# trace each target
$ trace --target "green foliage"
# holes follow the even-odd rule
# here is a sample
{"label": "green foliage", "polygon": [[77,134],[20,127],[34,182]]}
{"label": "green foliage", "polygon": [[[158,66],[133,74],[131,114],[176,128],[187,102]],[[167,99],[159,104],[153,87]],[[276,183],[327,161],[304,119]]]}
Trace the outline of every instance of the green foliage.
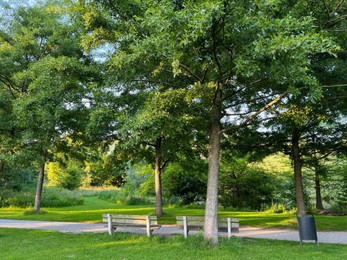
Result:
{"label": "green foliage", "polygon": [[[89,85],[94,81],[95,69],[90,67],[91,59],[81,51],[79,43],[79,29],[75,28],[69,17],[60,13],[47,11],[51,1],[14,9],[11,21],[0,28],[0,47],[0,60],[1,66],[7,69],[0,72],[0,77],[6,80],[1,80],[0,87],[1,94],[9,92],[11,101],[6,102],[8,106],[6,120],[10,122],[9,129],[3,129],[9,136],[5,139],[10,139],[15,146],[7,154],[15,153],[20,154],[33,153],[34,155],[29,162],[32,167],[38,169],[40,164],[42,170],[44,164],[55,151],[61,149],[62,145],[66,140],[62,137],[67,135],[75,139],[80,138],[85,121],[86,109],[84,102],[85,94]],[[69,184],[64,186],[71,188],[78,186],[76,179],[68,180]],[[72,168],[69,176],[78,175],[77,170]],[[53,1],[58,5],[63,5],[63,1]],[[0,130],[0,139],[5,136]],[[35,207],[39,207],[40,203],[35,203]],[[38,185],[39,194],[42,186]]]}
{"label": "green foliage", "polygon": [[59,189],[54,189],[50,188],[44,190],[42,196],[42,207],[61,207],[72,206],[81,205],[83,204],[83,200],[81,197],[77,197],[73,192],[69,192],[69,190]]}
{"label": "green foliage", "polygon": [[296,207],[295,204],[294,183],[292,175],[293,175],[293,167],[289,158],[289,157],[281,153],[277,153],[266,157],[261,161],[255,163],[253,167],[260,170],[260,171],[264,171],[273,179],[274,189],[272,193],[272,201],[271,205],[268,204],[266,208],[270,207],[269,211],[286,211],[291,210]]}
{"label": "green foliage", "polygon": [[141,195],[135,193],[137,192],[123,188],[119,190],[108,190],[102,191],[98,194],[98,198],[108,201],[113,202],[119,205],[153,205],[153,203],[148,197]]}
{"label": "green foliage", "polygon": [[235,161],[222,164],[221,172],[220,191],[220,196],[219,200],[222,206],[227,207],[231,206],[240,209],[251,209],[262,210],[272,204],[276,181],[273,176],[263,171],[252,168],[248,165],[247,159],[243,158]]}
{"label": "green foliage", "polygon": [[340,186],[339,192],[338,192],[335,204],[332,208],[341,213],[347,215],[347,164],[346,164],[341,167],[342,172],[341,173]]}
{"label": "green foliage", "polygon": [[49,181],[49,186],[54,186],[60,188],[72,190],[78,188],[82,185],[82,176],[85,175],[81,163],[78,163],[73,161],[69,161],[66,166],[66,163],[65,165],[60,162],[53,162],[48,164],[47,176]]}
{"label": "green foliage", "polygon": [[[83,205],[83,199],[68,191],[69,190],[56,189],[52,188],[48,188],[43,191],[41,203],[42,207],[62,207],[79,205]],[[26,208],[33,207],[34,204],[35,190],[32,189],[27,191],[17,192],[12,191],[7,193],[3,203],[2,207],[9,207],[9,206],[13,207]]]}
{"label": "green foliage", "polygon": [[[154,206],[140,205],[131,205],[133,206],[114,204],[116,203],[98,199],[95,195],[94,197],[84,197],[84,204],[82,205],[57,208],[49,208],[45,209],[46,215],[39,215],[23,216],[26,209],[13,207],[0,209],[0,218],[13,219],[40,220],[76,222],[100,222],[101,213],[125,214],[144,215],[150,215],[154,213]],[[275,213],[252,211],[237,211],[234,209],[221,209],[218,216],[225,217],[238,217],[242,226],[251,226],[285,228],[297,229],[296,213]],[[164,207],[165,212],[163,224],[173,223],[174,216],[204,216],[204,208],[195,206],[173,207]],[[320,215],[315,216],[318,230],[338,230],[342,231],[347,229],[347,216],[335,217]],[[75,193],[81,195],[80,191],[72,191]]]}
{"label": "green foliage", "polygon": [[[85,177],[89,178],[89,185],[97,187],[100,186],[112,186],[119,187],[123,186],[124,182],[125,175],[124,170],[126,162],[122,160],[124,158],[118,158],[119,155],[115,152],[111,153],[103,151],[103,149],[99,148],[95,149],[92,147],[87,150],[86,152],[88,155],[86,159],[86,169],[85,169],[87,176]],[[107,147],[112,150],[112,145],[111,148]]]}
{"label": "green foliage", "polygon": [[184,205],[192,204],[198,202],[205,202],[207,177],[206,175],[207,169],[207,162],[203,160],[182,158],[179,162],[171,163],[166,169],[163,177],[164,197],[166,197],[166,201],[171,204],[175,200],[179,198],[181,203]]}
{"label": "green foliage", "polygon": [[[123,189],[131,193],[148,194],[153,194],[154,190],[154,186],[150,185],[153,183],[153,171],[154,171],[151,165],[143,162],[142,162],[132,165],[129,162],[125,173],[125,183],[123,187]],[[150,186],[148,189],[148,185]]]}

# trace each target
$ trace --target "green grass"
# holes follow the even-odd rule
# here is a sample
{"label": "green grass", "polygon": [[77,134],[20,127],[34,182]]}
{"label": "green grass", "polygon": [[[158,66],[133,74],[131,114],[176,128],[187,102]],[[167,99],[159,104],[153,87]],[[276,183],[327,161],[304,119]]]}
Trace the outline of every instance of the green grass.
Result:
{"label": "green grass", "polygon": [[297,242],[289,242],[243,238],[221,239],[218,247],[212,248],[200,237],[193,236],[185,239],[181,236],[173,236],[169,238],[162,238],[157,236],[150,238],[143,236],[119,233],[112,237],[106,234],[67,234],[51,231],[34,230],[0,229],[0,257],[7,260],[12,259],[181,259],[284,259],[347,259],[347,246],[343,245],[321,244],[317,246],[314,244],[305,244],[302,246]]}
{"label": "green grass", "polygon": [[[117,205],[111,202],[101,200],[95,197],[84,197],[84,205],[58,208],[42,208],[47,214],[29,215],[23,215],[27,209],[15,208],[0,208],[0,218],[14,219],[37,220],[60,221],[85,222],[101,222],[101,213],[135,214],[139,215],[154,214],[155,210],[153,206],[143,206],[139,205],[131,206]],[[229,216],[239,218],[241,226],[254,226],[284,228],[297,228],[297,222],[294,214],[287,213],[275,214],[277,213],[256,212],[224,211],[220,210],[219,215],[224,217]],[[318,230],[341,230],[347,231],[347,216],[334,217],[330,216],[316,215],[315,217]],[[188,208],[184,207],[178,208],[171,208],[164,208],[165,215],[161,220],[162,223],[174,223],[174,216],[184,215],[193,216],[204,216],[204,209],[200,208]]]}

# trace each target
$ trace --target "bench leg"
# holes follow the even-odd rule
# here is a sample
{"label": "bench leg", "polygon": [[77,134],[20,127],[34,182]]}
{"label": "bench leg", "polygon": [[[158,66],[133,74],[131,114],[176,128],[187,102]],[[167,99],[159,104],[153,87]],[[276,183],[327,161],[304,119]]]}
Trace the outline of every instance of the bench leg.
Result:
{"label": "bench leg", "polygon": [[112,220],[111,214],[107,214],[108,224],[108,231],[109,235],[113,235]]}
{"label": "bench leg", "polygon": [[185,216],[183,216],[183,223],[184,233],[184,237],[187,238],[188,236],[188,224],[187,217]]}
{"label": "bench leg", "polygon": [[150,217],[148,216],[146,216],[146,226],[147,236],[150,237],[151,237],[150,221]]}
{"label": "bench leg", "polygon": [[228,232],[228,239],[230,239],[231,235],[231,219],[229,218],[227,218],[227,222]]}

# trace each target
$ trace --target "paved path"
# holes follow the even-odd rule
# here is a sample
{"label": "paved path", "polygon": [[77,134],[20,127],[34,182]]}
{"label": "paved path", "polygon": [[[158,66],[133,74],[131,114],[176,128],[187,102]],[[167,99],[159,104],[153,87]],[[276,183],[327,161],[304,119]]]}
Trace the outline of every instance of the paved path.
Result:
{"label": "paved path", "polygon": [[[40,221],[14,220],[0,219],[0,228],[15,228],[32,229],[55,230],[62,232],[75,233],[82,233],[86,232],[97,233],[106,233],[107,231],[105,224],[78,223],[76,222],[62,222]],[[241,227],[239,233],[234,234],[236,237],[242,237],[272,239],[295,241],[299,241],[299,236],[298,231],[294,230],[274,229],[267,229],[251,227]],[[347,244],[347,231],[339,232],[318,232],[318,243],[326,243]],[[159,229],[154,231],[154,234],[166,236],[183,233],[181,229],[174,225],[164,225]],[[133,228],[121,228],[116,230],[119,232],[126,232],[142,234],[146,233],[145,229]]]}

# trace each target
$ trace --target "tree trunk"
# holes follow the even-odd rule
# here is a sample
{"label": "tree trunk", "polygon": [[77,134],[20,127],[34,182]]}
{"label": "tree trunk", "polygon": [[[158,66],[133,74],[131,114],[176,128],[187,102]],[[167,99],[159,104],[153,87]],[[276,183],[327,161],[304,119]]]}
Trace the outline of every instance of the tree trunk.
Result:
{"label": "tree trunk", "polygon": [[302,164],[300,152],[299,141],[299,135],[295,134],[294,134],[292,138],[292,155],[294,166],[294,173],[295,185],[296,199],[298,211],[298,216],[302,216],[306,214],[306,208],[304,198],[303,186],[302,175]]}
{"label": "tree trunk", "polygon": [[5,163],[0,160],[0,172],[2,172],[4,168],[5,164]]}
{"label": "tree trunk", "polygon": [[316,199],[316,209],[319,210],[324,210],[323,203],[322,204],[321,189],[320,180],[318,170],[317,168],[315,171],[315,183]]}
{"label": "tree trunk", "polygon": [[158,138],[156,141],[155,147],[156,151],[155,168],[155,183],[156,203],[156,216],[162,216],[163,212],[162,197],[162,193],[161,174],[161,138]]}
{"label": "tree trunk", "polygon": [[221,95],[219,87],[216,91],[216,96],[213,105],[211,113],[210,130],[208,152],[208,180],[207,189],[206,204],[205,213],[204,234],[204,238],[211,241],[212,245],[216,245],[218,242],[218,228],[217,224],[218,210],[218,188],[219,168],[220,146],[220,136],[221,132],[220,119],[221,114],[220,107],[220,101]]}
{"label": "tree trunk", "polygon": [[35,212],[39,212],[41,207],[41,202],[43,185],[44,181],[45,170],[45,166],[47,157],[47,151],[48,150],[44,149],[42,151],[42,158],[40,164],[40,168],[38,177],[36,193],[35,198],[34,210]]}

